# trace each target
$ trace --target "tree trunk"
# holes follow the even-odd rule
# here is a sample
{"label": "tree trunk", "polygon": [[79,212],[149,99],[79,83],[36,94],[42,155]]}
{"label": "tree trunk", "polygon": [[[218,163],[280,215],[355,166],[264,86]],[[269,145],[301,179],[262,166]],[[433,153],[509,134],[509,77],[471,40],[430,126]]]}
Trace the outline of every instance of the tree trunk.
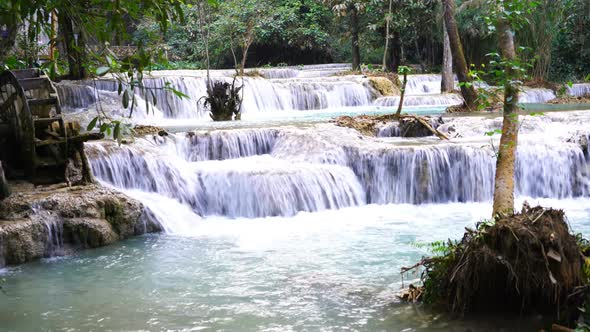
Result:
{"label": "tree trunk", "polygon": [[[509,214],[514,213],[514,191],[515,163],[517,148],[519,123],[518,112],[518,86],[513,83],[517,74],[513,69],[511,65],[507,65],[504,69],[507,76],[506,82],[504,88],[505,92],[502,134],[498,151],[494,190],[493,217],[500,213]],[[514,43],[514,35],[508,22],[504,20],[498,24],[499,42],[502,57],[508,61],[516,59],[516,53]]]}
{"label": "tree trunk", "polygon": [[4,61],[8,55],[12,53],[15,44],[18,31],[20,29],[20,25],[16,24],[7,24],[7,31],[6,38],[0,38],[0,61]]}
{"label": "tree trunk", "polygon": [[403,74],[402,86],[400,90],[401,93],[397,111],[396,112],[395,117],[399,119],[400,118],[403,106],[405,93],[407,82],[407,71],[404,71]]}
{"label": "tree trunk", "polygon": [[444,23],[443,24],[443,32],[444,36],[443,41],[443,61],[442,70],[441,77],[442,75],[441,86],[441,92],[444,93],[448,92],[452,92],[454,88],[454,81],[453,72],[452,59],[453,59],[451,50],[449,36]]}
{"label": "tree trunk", "polygon": [[86,40],[84,31],[81,30],[78,34],[77,41],[75,35],[73,21],[71,17],[65,11],[61,11],[58,16],[58,20],[64,44],[69,67],[69,75],[70,79],[83,79],[88,77],[84,64],[86,59]]}
{"label": "tree trunk", "polygon": [[402,55],[401,48],[401,41],[399,32],[394,31],[392,41],[391,49],[389,57],[388,66],[387,71],[397,73],[398,68],[401,64],[401,59]]}
{"label": "tree trunk", "polygon": [[455,0],[443,0],[445,26],[449,37],[450,44],[454,66],[454,68],[460,83],[465,83],[470,86],[462,84],[461,88],[461,92],[467,107],[471,110],[477,110],[477,102],[476,104],[477,95],[471,80],[468,74],[468,68],[460,38],[455,17]]}
{"label": "tree trunk", "polygon": [[388,16],[386,18],[386,28],[385,45],[384,50],[382,67],[383,71],[387,71],[388,69],[388,63],[389,43],[391,38],[390,35],[390,24],[392,12],[392,4],[393,0],[389,0]]}
{"label": "tree trunk", "polygon": [[249,46],[248,44],[244,49],[242,55],[241,63],[240,68],[240,76],[244,76],[248,52]]}
{"label": "tree trunk", "polygon": [[359,21],[357,8],[353,6],[350,11],[350,17],[352,48],[352,71],[360,70],[360,59],[359,36]]}

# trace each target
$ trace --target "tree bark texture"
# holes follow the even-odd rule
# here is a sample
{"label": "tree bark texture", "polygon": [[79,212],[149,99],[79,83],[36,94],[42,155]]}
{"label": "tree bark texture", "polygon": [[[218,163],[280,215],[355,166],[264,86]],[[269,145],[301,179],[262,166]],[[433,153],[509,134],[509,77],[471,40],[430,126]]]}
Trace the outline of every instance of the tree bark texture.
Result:
{"label": "tree bark texture", "polygon": [[18,31],[20,26],[16,24],[8,24],[7,29],[7,34],[4,36],[5,38],[0,37],[0,61],[4,60],[13,50],[15,44]]}
{"label": "tree bark texture", "polygon": [[73,21],[71,16],[65,11],[61,11],[59,14],[58,19],[65,49],[69,68],[69,75],[71,79],[83,79],[88,77],[84,64],[86,59],[86,40],[84,30],[80,29],[77,40],[76,40]]}
{"label": "tree bark texture", "polygon": [[389,55],[389,60],[387,63],[387,71],[397,73],[398,68],[401,64],[401,59],[402,55],[401,48],[401,40],[399,31],[394,31],[392,35],[391,45]]}
{"label": "tree bark texture", "polygon": [[[465,57],[455,17],[455,0],[443,0],[444,20],[450,43],[455,72],[456,72],[459,82],[461,83],[472,83],[472,79],[468,76],[469,69]],[[469,86],[463,84],[461,87],[461,92],[467,107],[471,110],[477,110],[477,95],[474,87],[472,84],[468,84]]]}
{"label": "tree bark texture", "polygon": [[[493,216],[500,214],[510,214],[514,212],[514,196],[515,164],[517,149],[519,124],[518,111],[518,87],[513,82],[514,72],[510,64],[505,67],[507,78],[504,88],[505,92],[502,133],[497,159],[494,189]],[[508,22],[504,21],[498,24],[499,40],[499,44],[501,52],[503,58],[508,61],[516,59],[516,54],[514,42],[514,35]]]}
{"label": "tree bark texture", "polygon": [[441,92],[445,93],[448,92],[452,92],[454,88],[453,65],[452,63],[453,59],[450,44],[449,36],[444,23],[443,24],[443,35],[444,33],[443,42],[443,58],[442,73],[441,88]]}
{"label": "tree bark texture", "polygon": [[359,35],[359,23],[358,10],[353,6],[350,10],[351,39],[352,43],[352,70],[360,70],[360,62],[361,62],[360,58]]}

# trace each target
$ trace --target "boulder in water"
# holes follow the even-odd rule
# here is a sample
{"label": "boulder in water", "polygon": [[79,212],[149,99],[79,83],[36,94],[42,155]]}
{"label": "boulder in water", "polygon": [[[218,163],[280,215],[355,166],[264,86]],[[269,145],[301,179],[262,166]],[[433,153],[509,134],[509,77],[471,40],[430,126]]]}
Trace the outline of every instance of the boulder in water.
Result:
{"label": "boulder in water", "polygon": [[111,244],[117,241],[148,232],[160,231],[160,226],[152,221],[141,203],[116,191],[96,185],[73,187],[56,186],[40,188],[20,184],[14,188],[15,194],[0,202],[0,266],[19,264],[39,258],[65,254],[78,249],[92,248]]}
{"label": "boulder in water", "polygon": [[[368,77],[370,83],[372,87],[376,90],[383,96],[400,96],[400,91],[399,86],[392,81],[392,79],[385,77],[373,76]],[[397,80],[397,76],[395,79]]]}

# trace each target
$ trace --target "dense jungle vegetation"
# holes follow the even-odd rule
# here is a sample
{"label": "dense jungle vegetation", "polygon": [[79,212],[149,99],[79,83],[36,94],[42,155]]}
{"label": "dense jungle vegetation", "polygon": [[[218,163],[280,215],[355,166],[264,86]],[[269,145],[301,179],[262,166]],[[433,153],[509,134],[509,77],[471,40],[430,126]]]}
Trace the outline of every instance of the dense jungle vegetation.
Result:
{"label": "dense jungle vegetation", "polygon": [[[34,48],[49,48],[50,41],[36,40],[37,32],[45,30],[49,36],[52,9],[67,15],[59,15],[62,25],[56,39],[61,71],[73,73],[78,66],[71,60],[86,52],[78,47],[68,47],[72,40],[90,45],[135,46],[161,56],[153,61],[155,69],[206,68],[208,60],[211,68],[231,68],[242,63],[247,67],[293,65],[338,62],[352,62],[355,68],[363,64],[369,68],[380,68],[383,64],[394,72],[399,64],[416,64],[422,72],[440,72],[443,61],[444,29],[442,1],[428,0],[255,0],[189,1],[163,0],[125,1],[86,0],[82,1],[54,0],[23,1],[11,0],[0,4],[2,32],[0,60],[9,66],[18,65],[18,61],[33,63]],[[531,14],[522,14],[529,23],[517,36],[517,46],[530,48],[529,56],[537,59],[530,73],[536,81],[553,81],[582,80],[590,69],[590,2],[583,0],[542,0]],[[478,65],[489,63],[487,54],[496,50],[496,35],[487,29],[486,18],[489,12],[483,0],[459,0],[455,2],[457,24],[467,63]],[[79,72],[75,76],[88,76]]]}

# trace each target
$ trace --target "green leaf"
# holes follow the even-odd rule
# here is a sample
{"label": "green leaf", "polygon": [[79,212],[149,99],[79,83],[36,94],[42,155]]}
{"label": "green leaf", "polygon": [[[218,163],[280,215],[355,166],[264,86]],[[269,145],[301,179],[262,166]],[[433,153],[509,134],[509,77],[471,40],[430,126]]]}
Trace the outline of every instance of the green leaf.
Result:
{"label": "green leaf", "polygon": [[106,132],[109,128],[109,124],[105,123],[103,123],[100,127],[100,132],[102,133]]}
{"label": "green leaf", "polygon": [[90,121],[90,122],[87,127],[87,131],[90,131],[94,129],[96,125],[99,118],[98,116],[94,118]]}
{"label": "green leaf", "polygon": [[119,143],[120,145],[121,139],[121,133],[120,122],[116,122],[113,132],[113,138],[117,140]]}
{"label": "green leaf", "polygon": [[123,93],[122,100],[123,107],[126,109],[129,107],[129,93],[127,88]]}
{"label": "green leaf", "polygon": [[103,76],[108,73],[111,69],[110,67],[104,66],[100,66],[102,67],[98,67],[95,71],[95,74],[98,76]]}
{"label": "green leaf", "polygon": [[494,129],[496,130],[485,132],[484,135],[487,136],[492,136],[496,134],[501,134],[502,132],[502,130],[500,129]]}
{"label": "green leaf", "polygon": [[573,82],[572,81],[568,81],[567,84],[568,87],[572,88],[573,86]]}
{"label": "green leaf", "polygon": [[171,89],[171,90],[177,97],[182,98],[190,98],[189,96],[183,93],[182,92],[175,89]]}

